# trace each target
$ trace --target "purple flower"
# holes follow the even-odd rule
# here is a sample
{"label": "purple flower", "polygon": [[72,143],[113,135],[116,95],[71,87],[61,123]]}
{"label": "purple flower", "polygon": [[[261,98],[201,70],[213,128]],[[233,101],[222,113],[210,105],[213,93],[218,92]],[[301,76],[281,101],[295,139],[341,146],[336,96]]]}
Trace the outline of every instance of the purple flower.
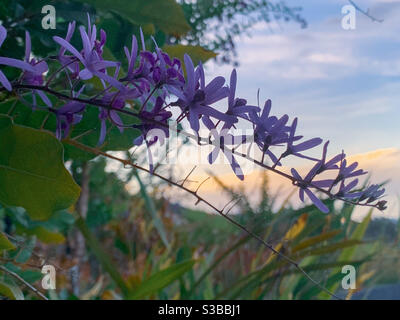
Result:
{"label": "purple flower", "polygon": [[[80,114],[85,108],[85,104],[77,101],[69,101],[64,105],[60,108],[54,111],[57,121],[56,137],[60,140],[63,138],[67,137],[70,131],[71,125],[75,125],[81,121],[83,116]],[[77,93],[73,92],[73,97],[79,97],[85,86],[82,87]]]}
{"label": "purple flower", "polygon": [[[58,56],[59,61],[65,66],[67,66],[67,68],[71,73],[72,71],[71,77],[76,79],[79,75],[79,63],[77,58],[73,56],[71,56],[65,55],[66,49],[65,47],[61,46]],[[65,40],[65,41],[70,42],[71,39],[75,30],[76,22],[74,21],[70,23],[69,22],[68,27],[67,34]]]}
{"label": "purple flower", "polygon": [[76,124],[80,122],[82,118],[82,115],[78,114],[84,110],[85,104],[78,102],[74,101],[70,101],[60,108],[55,111],[57,122],[56,137],[60,140],[68,136],[71,126]]}
{"label": "purple flower", "polygon": [[[259,147],[263,154],[263,158],[264,160],[264,155],[268,155],[275,164],[280,165],[280,164],[277,158],[270,149],[270,147],[275,146],[279,146],[288,141],[287,127],[286,124],[289,119],[287,115],[282,116],[279,120],[276,116],[269,116],[271,109],[271,100],[266,100],[263,110],[261,114],[255,112],[251,112],[249,115],[251,120],[255,125],[254,132],[254,140]],[[295,139],[302,138],[300,137],[295,137]]]}
{"label": "purple flower", "polygon": [[[21,69],[27,71],[35,72],[33,68],[30,64],[23,61],[11,58],[5,57],[0,57],[0,65],[5,65]],[[8,91],[12,91],[12,87],[10,83],[2,71],[0,69],[0,82]],[[7,31],[4,27],[0,25],[0,48],[7,36]]]}
{"label": "purple flower", "polygon": [[237,79],[237,74],[234,68],[230,77],[230,81],[228,101],[228,109],[226,114],[234,116],[232,122],[225,122],[223,129],[224,128],[231,128],[234,124],[238,122],[238,117],[241,117],[249,121],[249,112],[256,113],[260,112],[260,108],[255,106],[251,106],[247,105],[247,100],[239,98],[235,98]]}
{"label": "purple flower", "polygon": [[68,41],[57,36],[53,37],[54,41],[56,42],[70,52],[84,65],[84,69],[79,72],[79,77],[83,80],[87,80],[91,78],[95,75],[103,81],[107,82],[116,88],[122,91],[126,88],[114,77],[109,76],[106,72],[106,69],[110,67],[115,67],[118,71],[120,63],[116,62],[103,60],[102,55],[102,49],[106,41],[106,33],[101,29],[101,38],[99,42],[96,38],[97,36],[97,30],[95,25],[91,26],[90,19],[88,15],[88,33],[82,25],[79,29],[82,41],[83,49],[81,53],[68,42]]}
{"label": "purple flower", "polygon": [[213,137],[215,142],[213,151],[208,155],[208,160],[210,164],[214,163],[218,156],[220,151],[222,151],[229,162],[234,173],[240,180],[244,180],[244,175],[238,163],[234,157],[232,151],[225,147],[226,145],[236,146],[246,141],[246,136],[234,136],[228,133],[228,129],[222,129],[220,133],[216,132],[218,131],[214,129],[210,132]]}
{"label": "purple flower", "polygon": [[[136,37],[132,34],[132,40],[131,51],[129,52],[128,48],[124,47],[125,54],[127,58],[128,62],[128,68],[127,73],[125,77],[120,80],[124,81],[128,81],[134,85],[138,88],[143,92],[146,92],[150,90],[150,86],[151,80],[150,73],[152,66],[148,66],[148,61],[143,54],[140,55],[141,59],[139,65],[135,70],[135,64],[137,59],[138,49],[138,45]],[[142,39],[142,43],[144,46],[144,39]],[[146,49],[143,47],[143,51]]]}
{"label": "purple flower", "polygon": [[[34,58],[30,59],[31,53],[31,39],[29,34],[26,30],[25,37],[26,35],[25,62],[30,64],[34,70],[30,71],[27,71],[23,74],[22,81],[30,85],[41,86],[44,82],[44,73],[48,71],[48,66],[46,62],[42,60],[43,61],[36,61]],[[51,107],[52,103],[47,96],[42,90],[38,90],[34,89],[32,93],[33,106],[36,107],[36,98],[35,93],[39,96],[47,106]]]}
{"label": "purple flower", "polygon": [[151,111],[142,110],[140,114],[141,115],[142,123],[138,125],[134,125],[133,127],[138,129],[141,131],[141,135],[134,140],[134,145],[141,145],[145,140],[150,146],[158,141],[158,136],[153,136],[148,142],[146,139],[147,134],[154,129],[161,129],[164,133],[165,137],[169,137],[168,123],[168,119],[171,118],[172,114],[170,111],[163,110],[162,108],[164,101],[161,97],[157,97],[154,107]]}
{"label": "purple flower", "polygon": [[142,123],[139,125],[134,125],[133,128],[137,128],[141,131],[141,135],[133,141],[134,145],[140,145],[144,142],[146,145],[147,149],[150,172],[153,172],[154,169],[152,153],[150,147],[159,141],[161,145],[164,144],[164,139],[169,137],[169,131],[166,126],[168,123],[168,119],[172,116],[171,112],[163,110],[162,108],[164,101],[161,97],[157,97],[156,102],[154,107],[152,111],[141,110],[141,117]]}
{"label": "purple flower", "polygon": [[345,156],[343,152],[342,153],[335,156],[330,160],[326,162],[327,149],[328,147],[329,141],[327,141],[324,145],[322,159],[318,161],[317,166],[318,164],[318,170],[317,168],[316,174],[318,174],[328,170],[338,169],[338,167],[336,163],[343,160]]}
{"label": "purple flower", "polygon": [[381,187],[380,185],[374,184],[362,191],[362,193],[359,198],[359,201],[367,200],[366,203],[370,203],[375,201],[383,196],[385,192],[385,190],[384,188],[380,189]]}
{"label": "purple flower", "polygon": [[287,148],[285,152],[281,155],[282,158],[286,157],[290,155],[294,155],[298,157],[307,159],[309,160],[318,161],[317,159],[303,155],[300,152],[308,150],[313,148],[317,146],[322,143],[322,139],[320,138],[313,138],[303,142],[296,145],[292,144],[295,140],[295,133],[297,125],[297,118],[295,118],[290,129],[288,142],[287,143]]}
{"label": "purple flower", "polygon": [[152,72],[152,76],[155,86],[159,87],[163,86],[166,93],[168,93],[171,86],[179,87],[183,86],[185,81],[179,60],[175,59],[171,60],[167,53],[162,52],[160,48],[158,48],[157,44],[153,38],[156,47],[157,59],[154,64]]}
{"label": "purple flower", "polygon": [[352,163],[351,165],[347,166],[347,161],[343,156],[339,169],[338,174],[335,180],[334,181],[334,185],[345,179],[355,177],[366,174],[368,172],[366,172],[361,169],[355,170],[357,168],[358,164],[357,162]]}
{"label": "purple flower", "polygon": [[358,198],[361,196],[362,192],[352,192],[352,188],[353,189],[357,186],[358,182],[358,179],[355,179],[346,185],[344,180],[341,181],[339,189],[337,193],[336,194],[337,197],[345,199],[351,199]]}
{"label": "purple flower", "polygon": [[126,102],[125,101],[129,99],[133,99],[137,98],[142,94],[136,89],[127,89],[122,92],[114,92],[105,94],[101,100],[102,104],[108,105],[114,109],[110,109],[102,108],[99,113],[99,119],[101,120],[100,133],[98,144],[98,146],[102,145],[105,140],[107,128],[106,121],[109,117],[113,124],[117,126],[121,133],[123,132],[124,125],[121,119],[118,114],[118,110],[122,110],[125,106]]}
{"label": "purple flower", "polygon": [[[385,192],[384,188],[380,189],[382,186],[375,184],[371,185],[364,190],[356,192],[350,192],[358,183],[358,179],[356,179],[345,185],[344,179],[341,181],[339,190],[336,194],[336,196],[345,199],[356,199],[360,202],[366,200],[367,204],[371,203],[377,200],[383,196]],[[386,201],[381,201],[377,203],[380,210],[384,210],[385,208]]]}
{"label": "purple flower", "polygon": [[183,114],[187,115],[191,127],[195,132],[199,132],[200,126],[199,121],[202,116],[212,117],[223,122],[231,122],[233,117],[223,113],[210,106],[212,104],[228,96],[229,94],[229,89],[224,87],[225,79],[221,76],[214,78],[206,87],[205,82],[204,71],[201,65],[195,70],[191,59],[186,53],[184,58],[187,76],[186,82],[182,90],[172,87],[170,89],[171,93],[178,97],[178,100],[172,105],[178,105],[181,109]]}
{"label": "purple flower", "polygon": [[296,169],[292,168],[291,172],[293,176],[296,180],[296,185],[300,188],[299,193],[300,200],[304,203],[304,193],[308,194],[307,195],[319,210],[325,213],[329,213],[329,210],[325,204],[316,196],[314,194],[309,188],[311,182],[315,186],[321,188],[327,187],[332,184],[332,180],[326,180],[316,181],[312,182],[312,181],[315,176],[315,165],[312,170],[308,173],[304,179],[300,176]]}

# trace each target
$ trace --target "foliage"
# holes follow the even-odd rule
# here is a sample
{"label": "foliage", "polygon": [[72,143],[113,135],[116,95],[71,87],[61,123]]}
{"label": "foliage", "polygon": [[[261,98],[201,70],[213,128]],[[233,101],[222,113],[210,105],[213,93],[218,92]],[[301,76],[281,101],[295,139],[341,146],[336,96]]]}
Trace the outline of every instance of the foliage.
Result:
{"label": "foliage", "polygon": [[[6,0],[2,4],[0,34],[0,175],[0,296],[9,299],[40,298],[63,299],[205,299],[216,298],[247,299],[300,299],[327,298],[325,289],[303,276],[323,279],[327,287],[336,293],[341,264],[351,264],[364,269],[360,284],[371,279],[370,261],[380,243],[364,252],[364,237],[370,220],[370,215],[359,225],[350,219],[355,204],[384,210],[386,201],[379,200],[384,191],[379,184],[356,190],[357,180],[346,180],[366,173],[354,163],[348,165],[343,153],[326,162],[327,141],[321,159],[312,158],[301,153],[321,144],[323,139],[315,138],[299,143],[296,117],[290,126],[287,114],[279,118],[270,114],[271,101],[267,100],[263,108],[248,105],[246,100],[235,97],[236,71],[232,72],[228,87],[224,78],[218,77],[206,86],[203,64],[222,50],[221,62],[231,62],[235,37],[259,21],[282,17],[305,24],[295,9],[280,5],[278,11],[271,10],[270,2],[218,1],[176,2],[172,0],[130,1],[65,1],[57,5],[57,30],[45,32],[41,29],[41,7],[49,1]],[[301,200],[306,193],[315,205],[295,209],[286,204],[275,210],[275,199],[270,197],[266,179],[260,192],[261,202],[257,205],[251,204],[244,194],[220,183],[222,188],[235,199],[242,199],[236,214],[219,210],[185,186],[188,176],[180,183],[161,174],[157,164],[151,161],[151,147],[157,140],[147,141],[147,133],[152,129],[160,129],[168,134],[166,127],[173,114],[167,108],[179,108],[182,113],[175,121],[178,132],[184,134],[182,123],[190,126],[196,135],[186,135],[200,144],[208,141],[214,148],[209,157],[210,164],[222,150],[239,179],[245,178],[234,156],[240,156],[219,133],[234,128],[239,119],[249,122],[254,128],[254,141],[262,155],[261,160],[249,159],[259,166],[288,178],[298,188]],[[182,207],[161,195],[172,184],[213,208],[219,215]],[[295,156],[314,161],[314,167],[303,179],[294,168],[289,175],[276,169],[287,156]],[[39,286],[42,267],[47,263],[57,268],[57,290],[47,292],[45,296],[31,285]],[[213,30],[206,27],[213,19],[226,26],[225,35],[211,41],[204,40],[206,32]],[[149,158],[150,170],[139,165],[140,155],[131,154],[131,146],[145,143]],[[105,158],[118,161],[124,165],[126,175],[110,173]],[[138,170],[152,174],[168,184],[151,184],[143,179]],[[337,170],[337,178],[313,181],[317,175],[328,170]],[[223,113],[210,105],[227,97],[228,110]],[[85,13],[89,13],[88,29],[80,28],[81,44],[73,32],[74,27],[87,23]],[[198,135],[200,124],[210,129],[210,137],[203,138]],[[242,26],[236,20],[242,14],[252,18]],[[138,184],[138,193],[126,190],[133,180]],[[280,156],[276,157],[270,149],[285,146]],[[97,40],[96,27],[89,21],[95,17],[97,28],[104,29]],[[328,195],[327,199],[321,200],[309,189]],[[274,162],[271,166],[264,164],[265,154]],[[337,200],[344,201],[338,211],[334,205]],[[170,96],[178,99],[167,104]],[[219,132],[212,131],[219,126],[224,128]]]}

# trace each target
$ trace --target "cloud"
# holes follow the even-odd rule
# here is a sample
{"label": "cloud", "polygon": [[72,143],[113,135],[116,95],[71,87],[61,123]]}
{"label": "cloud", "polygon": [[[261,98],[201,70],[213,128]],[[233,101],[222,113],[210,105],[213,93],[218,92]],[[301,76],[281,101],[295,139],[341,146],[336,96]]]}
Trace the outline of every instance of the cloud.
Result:
{"label": "cloud", "polygon": [[[356,30],[343,30],[341,26],[342,15],[340,9],[348,1],[339,1],[324,18],[317,21],[310,21],[309,27],[305,29],[299,29],[297,25],[284,25],[283,29],[273,28],[272,34],[269,27],[262,23],[258,24],[251,38],[246,37],[240,38],[239,59],[241,63],[241,72],[246,73],[256,69],[265,77],[272,77],[276,79],[295,79],[312,81],[316,79],[338,79],[350,76],[356,73],[365,73],[384,76],[396,76],[400,75],[400,46],[394,50],[393,43],[400,43],[398,35],[398,17],[400,13],[400,1],[363,2],[362,6],[366,11],[369,6],[371,12],[384,19],[383,23],[374,22],[357,11]],[[313,10],[318,11],[318,4],[304,4],[304,14]],[[384,49],[390,45],[390,50]],[[393,52],[392,56],[388,52]],[[251,77],[255,77],[252,72]],[[399,55],[394,54],[398,51]]]}

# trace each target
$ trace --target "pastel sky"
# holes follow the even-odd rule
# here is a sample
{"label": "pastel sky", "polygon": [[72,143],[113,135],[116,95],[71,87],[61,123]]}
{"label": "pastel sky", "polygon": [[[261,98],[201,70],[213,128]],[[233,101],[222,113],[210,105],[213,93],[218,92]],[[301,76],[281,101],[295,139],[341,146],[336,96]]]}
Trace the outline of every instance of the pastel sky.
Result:
{"label": "pastel sky", "polygon": [[[399,127],[400,113],[400,1],[388,0],[384,1],[370,0],[359,1],[359,5],[370,10],[375,16],[384,19],[383,23],[374,22],[357,12],[356,30],[344,30],[341,26],[341,7],[349,2],[345,0],[309,0],[305,1],[285,1],[290,4],[303,6],[303,15],[309,23],[305,30],[293,23],[270,28],[260,23],[253,32],[251,38],[243,37],[238,43],[240,67],[238,69],[238,93],[255,104],[257,88],[261,89],[261,97],[272,99],[273,110],[278,114],[286,113],[300,118],[300,129],[305,135],[318,136],[332,141],[331,148],[334,153],[344,148],[348,153],[361,153],[383,148],[400,147],[400,131]],[[231,68],[226,66],[209,65],[208,71],[210,75],[220,74],[228,76]]]}

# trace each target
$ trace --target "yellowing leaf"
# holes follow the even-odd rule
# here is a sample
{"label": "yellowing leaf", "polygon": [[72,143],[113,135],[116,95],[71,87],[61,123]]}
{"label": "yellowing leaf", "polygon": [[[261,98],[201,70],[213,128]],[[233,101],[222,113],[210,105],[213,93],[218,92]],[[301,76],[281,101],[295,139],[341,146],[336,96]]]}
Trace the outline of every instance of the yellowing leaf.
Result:
{"label": "yellowing leaf", "polygon": [[[309,214],[305,213],[300,216],[296,222],[286,233],[284,239],[284,241],[289,241],[295,239],[304,229],[307,223],[308,215]],[[280,251],[282,247],[283,243],[284,242],[280,242],[274,249],[277,251]],[[268,264],[273,260],[276,255],[270,255],[265,264]]]}
{"label": "yellowing leaf", "polygon": [[7,237],[7,236],[0,232],[0,250],[12,250],[16,248],[9,240]]}
{"label": "yellowing leaf", "polygon": [[302,232],[306,225],[308,217],[308,215],[307,213],[303,213],[296,222],[287,232],[284,238],[286,240],[292,240],[294,239]]}
{"label": "yellowing leaf", "polygon": [[49,231],[49,230],[41,226],[38,226],[26,231],[30,235],[36,235],[38,239],[45,243],[50,244],[60,244],[65,242],[65,238],[61,233]]}
{"label": "yellowing leaf", "polygon": [[167,53],[172,57],[175,57],[183,61],[184,54],[188,54],[191,58],[194,64],[197,65],[200,61],[204,63],[210,59],[215,58],[217,54],[200,46],[183,45],[180,44],[176,45],[167,45],[161,48],[163,51]]}
{"label": "yellowing leaf", "polygon": [[24,296],[21,290],[18,286],[15,285],[10,283],[0,282],[0,296],[3,296],[13,300],[24,300]]}

